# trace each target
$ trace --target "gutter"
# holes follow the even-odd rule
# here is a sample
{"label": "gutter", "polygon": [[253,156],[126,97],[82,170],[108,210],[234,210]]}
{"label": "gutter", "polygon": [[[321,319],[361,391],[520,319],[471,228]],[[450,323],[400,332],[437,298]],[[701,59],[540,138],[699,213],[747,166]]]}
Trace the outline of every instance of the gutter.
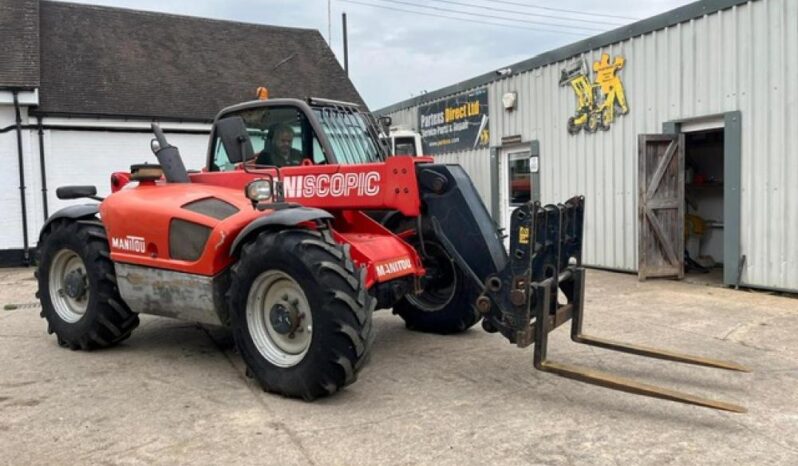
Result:
{"label": "gutter", "polygon": [[[19,128],[25,130],[49,130],[72,131],[99,132],[124,133],[144,133],[151,134],[152,130],[148,128],[136,128],[124,127],[102,126],[74,125],[53,125],[41,124],[41,117],[37,116],[39,123],[35,125],[20,125]],[[210,129],[206,130],[194,129],[170,129],[166,128],[162,130],[166,134],[189,134],[210,135]],[[4,128],[0,128],[0,134],[16,129],[16,124]]]}

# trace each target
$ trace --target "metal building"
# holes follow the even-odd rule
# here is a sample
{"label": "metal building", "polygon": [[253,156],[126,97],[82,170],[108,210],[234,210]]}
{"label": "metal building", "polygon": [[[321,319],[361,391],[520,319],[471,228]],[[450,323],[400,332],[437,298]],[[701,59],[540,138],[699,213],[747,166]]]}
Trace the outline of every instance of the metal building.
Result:
{"label": "metal building", "polygon": [[[683,263],[722,267],[723,283],[798,292],[798,126],[792,116],[798,114],[798,2],[791,0],[703,0],[543,54],[499,70],[382,109],[377,112],[422,133],[425,151],[442,161],[458,163],[467,169],[497,222],[504,226],[513,204],[528,199],[558,203],[579,192],[587,197],[584,262],[592,266],[637,272],[642,276],[683,276]],[[486,121],[481,143],[464,121],[472,128],[480,124],[479,116]]]}

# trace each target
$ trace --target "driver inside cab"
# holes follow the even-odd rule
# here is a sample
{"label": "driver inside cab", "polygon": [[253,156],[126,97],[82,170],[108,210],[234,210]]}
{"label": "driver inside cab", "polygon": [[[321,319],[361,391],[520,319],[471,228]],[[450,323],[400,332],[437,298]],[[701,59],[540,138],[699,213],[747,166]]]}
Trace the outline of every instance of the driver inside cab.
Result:
{"label": "driver inside cab", "polygon": [[304,158],[301,152],[293,148],[294,132],[292,128],[286,124],[279,124],[269,130],[269,140],[263,150],[257,155],[256,164],[261,165],[271,165],[279,167],[290,166],[297,166],[302,164]]}

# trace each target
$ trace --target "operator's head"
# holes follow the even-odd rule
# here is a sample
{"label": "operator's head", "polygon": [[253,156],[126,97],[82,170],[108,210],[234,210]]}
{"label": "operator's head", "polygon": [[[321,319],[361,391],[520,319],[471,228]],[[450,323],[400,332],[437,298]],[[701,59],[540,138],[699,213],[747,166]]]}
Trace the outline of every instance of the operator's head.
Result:
{"label": "operator's head", "polygon": [[293,128],[285,124],[280,124],[274,128],[272,140],[275,150],[278,154],[284,157],[288,157],[290,155],[294,136]]}

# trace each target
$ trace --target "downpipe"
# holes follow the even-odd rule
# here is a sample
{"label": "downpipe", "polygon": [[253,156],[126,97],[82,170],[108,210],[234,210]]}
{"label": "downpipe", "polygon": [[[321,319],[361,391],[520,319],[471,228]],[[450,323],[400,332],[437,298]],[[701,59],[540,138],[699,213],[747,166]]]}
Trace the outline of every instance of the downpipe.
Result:
{"label": "downpipe", "polygon": [[41,176],[43,212],[44,221],[46,221],[49,216],[47,192],[48,192],[47,185],[46,168],[44,144],[44,128],[42,122],[40,115],[37,119],[40,165]]}
{"label": "downpipe", "polygon": [[23,240],[23,264],[27,266],[31,263],[30,257],[27,218],[27,210],[25,190],[26,190],[25,182],[24,163],[22,140],[22,126],[21,113],[18,94],[18,90],[13,90],[13,98],[15,111],[19,172],[19,184],[22,218]]}

